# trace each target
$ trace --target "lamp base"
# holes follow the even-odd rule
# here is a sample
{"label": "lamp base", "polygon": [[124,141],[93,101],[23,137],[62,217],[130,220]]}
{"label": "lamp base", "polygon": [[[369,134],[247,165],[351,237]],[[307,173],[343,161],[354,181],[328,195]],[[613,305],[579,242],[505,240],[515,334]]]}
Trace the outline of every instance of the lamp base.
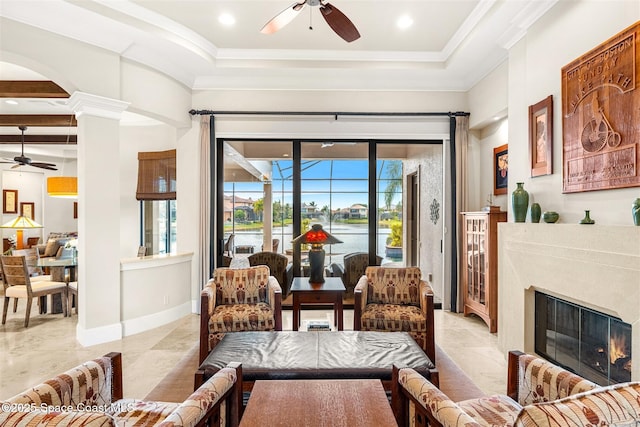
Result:
{"label": "lamp base", "polygon": [[308,254],[309,264],[310,270],[309,283],[312,285],[321,285],[325,282],[324,275],[324,265],[325,253],[324,249],[320,248],[311,248]]}

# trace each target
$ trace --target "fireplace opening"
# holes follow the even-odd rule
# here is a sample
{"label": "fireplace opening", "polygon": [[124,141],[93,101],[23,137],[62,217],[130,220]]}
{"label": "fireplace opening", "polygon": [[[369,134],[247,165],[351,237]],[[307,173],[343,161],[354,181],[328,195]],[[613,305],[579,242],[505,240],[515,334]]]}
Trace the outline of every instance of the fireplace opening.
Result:
{"label": "fireplace opening", "polygon": [[618,318],[536,291],[535,296],[535,349],[536,353],[561,366],[600,385],[606,385],[631,381],[631,325]]}

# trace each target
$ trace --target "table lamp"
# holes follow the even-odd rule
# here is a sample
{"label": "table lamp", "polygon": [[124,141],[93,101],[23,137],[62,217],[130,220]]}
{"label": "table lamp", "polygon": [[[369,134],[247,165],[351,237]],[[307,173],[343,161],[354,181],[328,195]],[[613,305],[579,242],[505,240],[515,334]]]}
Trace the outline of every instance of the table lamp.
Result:
{"label": "table lamp", "polygon": [[308,255],[310,271],[309,282],[312,284],[321,284],[325,282],[324,277],[324,266],[325,252],[323,248],[323,244],[328,244],[343,243],[343,242],[322,229],[322,224],[314,224],[310,230],[293,240],[293,244],[310,244],[311,248]]}
{"label": "table lamp", "polygon": [[16,229],[16,249],[23,249],[24,245],[23,238],[23,230],[31,228],[43,228],[43,226],[39,224],[27,217],[23,216],[19,216],[16,218],[11,220],[4,224],[0,226],[0,228],[7,228]]}

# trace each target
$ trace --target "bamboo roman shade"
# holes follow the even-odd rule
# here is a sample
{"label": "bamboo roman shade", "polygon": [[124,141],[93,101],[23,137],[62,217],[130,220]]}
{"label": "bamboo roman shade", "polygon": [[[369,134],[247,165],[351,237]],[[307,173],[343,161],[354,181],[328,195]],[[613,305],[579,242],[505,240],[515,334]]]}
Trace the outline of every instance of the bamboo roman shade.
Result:
{"label": "bamboo roman shade", "polygon": [[158,152],[138,152],[138,179],[136,197],[137,200],[176,200],[176,149]]}

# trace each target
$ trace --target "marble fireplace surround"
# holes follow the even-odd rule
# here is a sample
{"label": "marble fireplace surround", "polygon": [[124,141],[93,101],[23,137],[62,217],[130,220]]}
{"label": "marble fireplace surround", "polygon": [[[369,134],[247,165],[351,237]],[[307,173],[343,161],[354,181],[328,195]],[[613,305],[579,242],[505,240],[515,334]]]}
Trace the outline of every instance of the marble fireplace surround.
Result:
{"label": "marble fireplace surround", "polygon": [[[565,224],[500,223],[498,229],[498,343],[504,355],[513,348],[534,354],[534,294],[535,290],[617,317],[632,325],[632,358],[640,361],[640,227],[634,226],[612,226]],[[640,362],[632,362],[632,381],[640,381]]]}

